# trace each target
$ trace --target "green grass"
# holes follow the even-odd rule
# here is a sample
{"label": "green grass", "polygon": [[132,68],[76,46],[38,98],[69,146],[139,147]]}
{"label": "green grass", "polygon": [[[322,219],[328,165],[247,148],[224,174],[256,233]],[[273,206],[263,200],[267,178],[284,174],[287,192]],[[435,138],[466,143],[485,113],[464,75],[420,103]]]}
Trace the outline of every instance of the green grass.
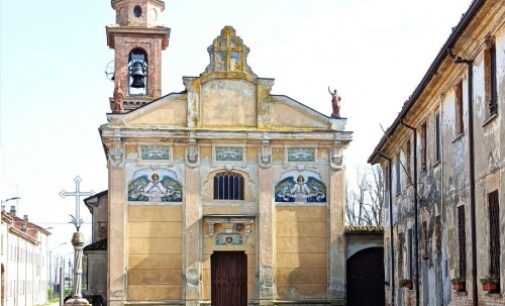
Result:
{"label": "green grass", "polygon": [[[48,300],[47,302],[43,304],[38,304],[33,306],[47,306],[55,303],[59,301],[59,293],[52,290],[53,289],[48,289]],[[69,295],[70,295],[71,291],[71,288],[65,288],[64,291],[64,298]]]}

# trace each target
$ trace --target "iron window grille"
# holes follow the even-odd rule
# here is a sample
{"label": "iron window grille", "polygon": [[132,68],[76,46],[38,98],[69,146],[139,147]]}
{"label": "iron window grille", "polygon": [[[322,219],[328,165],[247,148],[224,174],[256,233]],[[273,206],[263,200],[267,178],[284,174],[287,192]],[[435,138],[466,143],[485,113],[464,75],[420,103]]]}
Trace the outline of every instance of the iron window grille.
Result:
{"label": "iron window grille", "polygon": [[459,277],[464,278],[466,277],[466,241],[465,218],[465,206],[464,205],[457,207],[458,221],[458,238],[459,246],[458,244],[459,250]]}
{"label": "iron window grille", "polygon": [[438,112],[435,117],[435,161],[438,162],[441,160],[441,130],[440,113]]}
{"label": "iron window grille", "polygon": [[464,131],[463,110],[463,82],[461,79],[457,84],[455,88],[455,110],[456,118],[455,122],[456,126],[455,125],[456,131],[456,135],[462,134]]}
{"label": "iron window grille", "polygon": [[244,178],[239,174],[231,172],[224,172],[217,174],[214,178],[214,200],[244,200]]}
{"label": "iron window grille", "polygon": [[399,279],[403,279],[404,273],[404,265],[403,267],[404,260],[403,256],[404,240],[404,234],[399,232],[398,237],[398,271]]}
{"label": "iron window grille", "polygon": [[490,117],[497,114],[498,107],[497,96],[497,86],[496,63],[496,49],[494,41],[490,38],[488,42],[488,47],[485,51],[484,55],[485,75],[485,84],[486,100],[488,104],[488,117]]}
{"label": "iron window grille", "polygon": [[427,128],[426,123],[423,123],[421,126],[421,169],[423,172],[426,171],[427,167]]}
{"label": "iron window grille", "polygon": [[435,217],[435,249],[437,254],[441,254],[442,250],[441,244],[442,244],[441,222],[441,216],[439,215]]}
{"label": "iron window grille", "polygon": [[413,231],[410,227],[408,230],[408,266],[409,278],[412,279],[413,277]]}
{"label": "iron window grille", "polygon": [[490,237],[490,274],[495,276],[500,277],[500,241],[499,218],[499,207],[498,192],[497,190],[488,194],[489,208],[489,215]]}

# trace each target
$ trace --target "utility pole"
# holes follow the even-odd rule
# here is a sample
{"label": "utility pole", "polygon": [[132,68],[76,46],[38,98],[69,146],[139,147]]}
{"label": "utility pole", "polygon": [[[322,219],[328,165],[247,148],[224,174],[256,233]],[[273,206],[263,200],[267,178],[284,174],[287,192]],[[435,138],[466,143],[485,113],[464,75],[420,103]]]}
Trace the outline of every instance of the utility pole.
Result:
{"label": "utility pole", "polygon": [[60,281],[59,288],[59,306],[63,306],[64,296],[64,286],[65,288],[64,272],[63,265],[64,267],[64,262],[63,258],[60,258],[59,264],[60,262],[59,269],[59,277]]}

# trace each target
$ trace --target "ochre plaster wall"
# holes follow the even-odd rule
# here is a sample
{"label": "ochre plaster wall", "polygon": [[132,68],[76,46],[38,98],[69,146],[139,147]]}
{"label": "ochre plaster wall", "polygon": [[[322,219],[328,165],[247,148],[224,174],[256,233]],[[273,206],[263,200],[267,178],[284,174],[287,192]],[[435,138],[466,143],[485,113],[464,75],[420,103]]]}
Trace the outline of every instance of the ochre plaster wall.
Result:
{"label": "ochre plaster wall", "polygon": [[327,287],[327,219],[327,206],[317,207],[299,206],[301,207],[276,207],[276,273],[277,293],[279,299],[316,298],[325,298]]}
{"label": "ochre plaster wall", "polygon": [[243,126],[255,127],[257,122],[256,107],[256,99],[255,86],[250,82],[239,80],[212,80],[202,85],[202,109],[203,126],[224,126],[228,127]]}
{"label": "ochre plaster wall", "polygon": [[130,300],[142,300],[147,301],[177,299],[181,299],[181,270],[182,264],[181,260],[182,222],[180,206],[131,206],[128,209],[128,296]]}
{"label": "ochre plaster wall", "polygon": [[157,125],[182,126],[186,126],[187,116],[187,112],[186,101],[175,100],[173,101],[165,101],[166,104],[137,118],[131,120],[130,124],[135,125]]}
{"label": "ochre plaster wall", "polygon": [[324,123],[316,121],[311,117],[306,114],[301,112],[294,109],[290,106],[283,103],[271,103],[271,118],[270,123],[272,127],[281,128],[292,127],[309,128],[307,127],[318,128],[325,128]]}

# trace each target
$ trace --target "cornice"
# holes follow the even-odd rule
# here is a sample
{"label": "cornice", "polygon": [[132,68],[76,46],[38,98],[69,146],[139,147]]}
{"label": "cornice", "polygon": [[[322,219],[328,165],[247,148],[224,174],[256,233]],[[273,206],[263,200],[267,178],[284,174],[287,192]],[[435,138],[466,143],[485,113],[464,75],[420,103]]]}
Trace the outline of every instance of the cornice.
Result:
{"label": "cornice", "polygon": [[130,36],[135,35],[143,37],[150,36],[159,36],[162,40],[162,48],[163,50],[168,47],[171,30],[170,28],[162,26],[149,27],[141,26],[136,26],[132,25],[128,26],[110,25],[112,26],[106,26],[107,44],[110,48],[115,49],[115,43],[114,36],[119,35],[126,35]]}

